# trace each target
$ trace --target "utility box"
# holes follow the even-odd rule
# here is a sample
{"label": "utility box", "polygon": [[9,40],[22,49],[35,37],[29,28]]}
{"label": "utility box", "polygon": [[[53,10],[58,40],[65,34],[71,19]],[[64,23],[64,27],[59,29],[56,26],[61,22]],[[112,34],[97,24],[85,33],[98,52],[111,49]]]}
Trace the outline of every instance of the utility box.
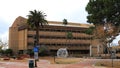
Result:
{"label": "utility box", "polygon": [[116,52],[117,51],[113,50],[111,52],[111,59],[116,59]]}
{"label": "utility box", "polygon": [[29,68],[34,68],[34,64],[35,60],[33,59],[29,59]]}

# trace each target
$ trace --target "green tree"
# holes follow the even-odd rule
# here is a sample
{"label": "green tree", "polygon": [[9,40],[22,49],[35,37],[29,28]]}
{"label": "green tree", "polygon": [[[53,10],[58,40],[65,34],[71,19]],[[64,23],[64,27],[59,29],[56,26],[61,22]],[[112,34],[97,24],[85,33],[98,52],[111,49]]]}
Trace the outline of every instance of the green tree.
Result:
{"label": "green tree", "polygon": [[35,27],[36,31],[36,37],[35,35],[36,39],[35,45],[38,45],[39,43],[39,28],[42,27],[48,23],[46,19],[44,18],[46,17],[45,13],[41,12],[43,11],[39,11],[33,10],[35,11],[30,11],[30,15],[29,13],[27,23],[34,29]]}
{"label": "green tree", "polygon": [[8,45],[8,43],[6,42],[2,42],[4,41],[0,40],[0,50],[3,49],[3,50],[7,49]]}
{"label": "green tree", "polygon": [[3,51],[2,46],[0,46],[0,57],[3,53],[4,55],[4,49]]}
{"label": "green tree", "polygon": [[[101,25],[104,25],[101,28],[105,28],[104,31],[103,35],[104,35],[104,37],[102,36],[102,37],[99,37],[100,41],[103,43],[103,45],[107,45],[107,43],[110,44],[115,37],[115,36],[117,36],[120,30],[120,9],[119,8],[120,7],[120,0],[89,0],[89,3],[87,4],[87,6],[86,6],[86,10],[88,12],[88,15],[87,18],[88,20],[87,21],[88,23],[93,23],[95,25],[96,28],[95,29],[97,29],[97,28],[99,25],[101,26]],[[99,34],[97,32],[100,32],[100,29],[96,30],[96,32],[98,35],[95,36],[99,36],[99,34],[102,34],[102,33],[99,33]],[[110,25],[112,25],[114,28],[112,28],[114,31],[110,31],[111,27]],[[108,38],[111,38],[111,40],[107,40]],[[104,46],[107,47],[107,46]],[[113,37],[114,36],[114,37]],[[106,49],[106,48],[105,49]]]}
{"label": "green tree", "polygon": [[0,47],[0,52],[2,50],[3,46],[1,44]]}
{"label": "green tree", "polygon": [[[63,24],[65,27],[68,23],[67,19],[63,19]],[[66,33],[66,43],[67,41],[67,30],[65,31]]]}
{"label": "green tree", "polygon": [[66,42],[68,39],[69,45],[70,43],[70,39],[74,38],[73,37],[73,36],[72,32],[67,32],[67,37],[65,38],[67,38]]}
{"label": "green tree", "polygon": [[3,43],[0,39],[0,51],[1,51],[3,47]]}
{"label": "green tree", "polygon": [[11,49],[7,49],[3,52],[5,52],[5,54],[9,56],[13,54],[13,50]]}
{"label": "green tree", "polygon": [[2,46],[0,46],[0,50],[2,50]]}
{"label": "green tree", "polygon": [[67,25],[68,23],[67,19],[63,19],[63,25]]}
{"label": "green tree", "polygon": [[92,26],[90,27],[86,30],[85,31],[86,34],[92,35],[94,32],[95,27]]}
{"label": "green tree", "polygon": [[6,50],[8,46],[8,43],[6,42],[2,42],[4,41],[0,40],[0,54],[3,55],[4,54],[4,50]]}
{"label": "green tree", "polygon": [[67,32],[67,39],[72,39],[73,37],[73,36],[72,32]]}
{"label": "green tree", "polygon": [[[44,18],[46,17],[45,13],[41,12],[43,11],[39,11],[33,10],[35,11],[30,11],[30,14],[28,16],[28,20],[27,21],[28,25],[29,25],[34,29],[36,29],[36,34],[34,44],[34,46],[39,45],[39,28],[44,26],[44,25],[48,24],[47,20]],[[35,67],[37,67],[37,60],[35,60]]]}
{"label": "green tree", "polygon": [[86,7],[86,11],[88,12],[87,20],[88,18],[88,23],[93,23],[94,25],[98,24],[111,23],[116,26],[118,26],[120,23],[120,8],[119,10],[120,4],[120,0],[89,0],[89,2]]}

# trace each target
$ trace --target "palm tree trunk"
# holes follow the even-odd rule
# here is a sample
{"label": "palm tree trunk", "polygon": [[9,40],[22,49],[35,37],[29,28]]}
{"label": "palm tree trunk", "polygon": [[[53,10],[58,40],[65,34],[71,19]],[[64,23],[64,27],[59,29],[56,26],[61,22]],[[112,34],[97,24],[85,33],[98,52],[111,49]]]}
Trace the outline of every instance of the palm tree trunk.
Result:
{"label": "palm tree trunk", "polygon": [[36,42],[35,46],[39,45],[39,27],[37,27],[36,30]]}
{"label": "palm tree trunk", "polygon": [[[39,27],[36,27],[36,41],[34,47],[35,45],[35,47],[39,45]],[[35,67],[37,67],[37,60],[39,59],[35,59]]]}

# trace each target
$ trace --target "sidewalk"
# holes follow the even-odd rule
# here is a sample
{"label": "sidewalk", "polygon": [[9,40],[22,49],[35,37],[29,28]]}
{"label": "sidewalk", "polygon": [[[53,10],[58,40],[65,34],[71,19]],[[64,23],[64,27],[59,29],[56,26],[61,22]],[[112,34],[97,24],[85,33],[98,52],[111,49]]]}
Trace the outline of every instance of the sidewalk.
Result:
{"label": "sidewalk", "polygon": [[[85,61],[74,64],[50,64],[50,62],[46,60],[40,60],[37,62],[37,66],[39,66],[36,68],[106,68],[104,67],[97,67],[93,65],[95,62],[95,60],[85,60]],[[0,61],[0,68],[29,68],[29,62],[13,62],[7,61],[9,62],[5,61],[6,62]]]}

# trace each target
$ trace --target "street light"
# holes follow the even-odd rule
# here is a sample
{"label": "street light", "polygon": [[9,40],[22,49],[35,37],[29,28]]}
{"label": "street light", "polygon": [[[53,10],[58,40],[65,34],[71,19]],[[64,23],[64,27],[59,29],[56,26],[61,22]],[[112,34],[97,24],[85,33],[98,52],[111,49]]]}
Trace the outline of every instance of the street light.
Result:
{"label": "street light", "polygon": [[38,46],[37,43],[37,38],[35,34],[34,39],[34,49],[33,47],[34,53],[35,65],[35,67],[37,67],[37,63],[38,57],[39,48],[36,46]]}

